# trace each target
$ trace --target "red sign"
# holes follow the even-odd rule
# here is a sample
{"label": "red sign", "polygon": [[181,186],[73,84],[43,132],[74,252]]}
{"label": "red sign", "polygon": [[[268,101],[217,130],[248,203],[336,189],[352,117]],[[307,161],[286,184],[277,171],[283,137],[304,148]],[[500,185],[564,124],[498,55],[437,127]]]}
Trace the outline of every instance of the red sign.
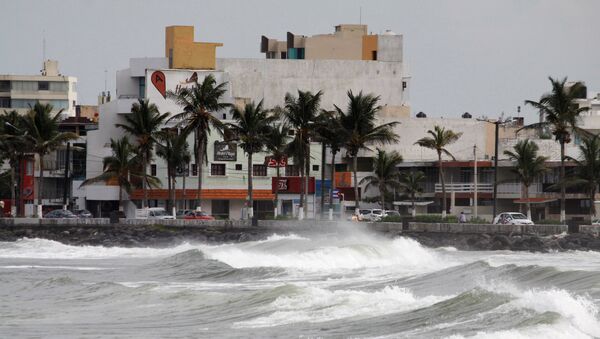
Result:
{"label": "red sign", "polygon": [[159,71],[154,71],[151,76],[151,81],[152,83],[161,95],[165,98],[166,98],[166,78],[163,72]]}
{"label": "red sign", "polygon": [[[277,187],[280,193],[300,194],[303,186],[303,182],[302,177],[272,177],[272,193],[276,192]],[[315,178],[310,176],[308,184],[308,194],[315,194]]]}
{"label": "red sign", "polygon": [[267,165],[269,167],[286,167],[287,165],[287,157],[282,157],[282,159],[278,162],[271,156],[266,156],[265,159],[265,165]]}

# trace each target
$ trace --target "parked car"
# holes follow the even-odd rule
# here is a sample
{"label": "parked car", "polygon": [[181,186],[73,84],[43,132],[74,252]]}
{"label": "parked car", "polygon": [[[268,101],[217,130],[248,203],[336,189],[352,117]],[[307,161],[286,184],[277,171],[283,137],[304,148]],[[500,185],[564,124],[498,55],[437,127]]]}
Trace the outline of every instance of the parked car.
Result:
{"label": "parked car", "polygon": [[164,208],[162,207],[150,207],[152,208],[141,209],[137,209],[136,212],[136,219],[151,219],[170,220],[174,220],[175,218],[172,214],[168,214]]}
{"label": "parked car", "polygon": [[184,216],[184,219],[189,220],[214,220],[216,219],[212,216],[207,214],[207,213],[200,211],[193,211]]}
{"label": "parked car", "polygon": [[534,223],[523,214],[518,212],[504,212],[497,215],[492,224],[501,224],[522,225],[534,225]]}
{"label": "parked car", "polygon": [[394,210],[386,210],[384,213],[384,217],[401,217],[401,215],[398,211]]}
{"label": "parked car", "polygon": [[360,220],[371,221],[377,221],[381,219],[384,215],[384,211],[381,209],[369,209],[367,210],[361,210],[360,216],[361,216]]}
{"label": "parked car", "polygon": [[186,216],[191,214],[195,211],[193,210],[191,210],[187,209],[189,210],[178,210],[176,213],[176,219],[184,219],[185,217]]}
{"label": "parked car", "polygon": [[45,218],[69,218],[67,219],[77,218],[77,215],[73,214],[73,212],[66,210],[61,209],[57,209],[47,213],[44,217]]}
{"label": "parked car", "polygon": [[93,216],[90,211],[89,211],[85,209],[80,209],[82,210],[74,210],[73,213],[79,218],[93,218]]}
{"label": "parked car", "polygon": [[600,224],[600,219],[596,219],[592,221],[592,225],[597,226],[599,226]]}

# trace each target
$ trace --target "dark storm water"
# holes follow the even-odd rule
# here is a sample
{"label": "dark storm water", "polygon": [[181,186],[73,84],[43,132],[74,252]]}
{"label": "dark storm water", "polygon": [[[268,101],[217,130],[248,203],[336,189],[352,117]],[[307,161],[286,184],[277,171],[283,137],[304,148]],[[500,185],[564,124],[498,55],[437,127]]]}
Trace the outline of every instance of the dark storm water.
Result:
{"label": "dark storm water", "polygon": [[389,239],[367,234],[354,233],[343,235],[303,236],[293,235],[273,235],[268,240],[236,244],[210,245],[199,243],[185,243],[176,247],[159,249],[143,248],[76,247],[39,239],[24,239],[14,243],[0,243],[0,338],[29,337],[74,338],[117,337],[151,338],[158,337],[359,337],[422,338],[452,337],[499,338],[579,338],[600,337],[600,253],[576,252],[541,254],[506,252],[465,252],[452,249],[428,249],[409,239]]}

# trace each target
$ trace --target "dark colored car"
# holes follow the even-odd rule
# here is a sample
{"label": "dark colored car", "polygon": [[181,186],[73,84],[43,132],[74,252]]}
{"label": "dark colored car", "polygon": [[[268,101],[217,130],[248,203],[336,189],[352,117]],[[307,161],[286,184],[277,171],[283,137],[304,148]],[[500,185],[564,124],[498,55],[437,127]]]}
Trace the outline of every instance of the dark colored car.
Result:
{"label": "dark colored car", "polygon": [[90,211],[83,209],[79,210],[74,210],[73,213],[79,218],[93,218],[93,216]]}
{"label": "dark colored car", "polygon": [[68,210],[57,209],[49,212],[43,217],[46,218],[77,218],[77,216],[72,212]]}

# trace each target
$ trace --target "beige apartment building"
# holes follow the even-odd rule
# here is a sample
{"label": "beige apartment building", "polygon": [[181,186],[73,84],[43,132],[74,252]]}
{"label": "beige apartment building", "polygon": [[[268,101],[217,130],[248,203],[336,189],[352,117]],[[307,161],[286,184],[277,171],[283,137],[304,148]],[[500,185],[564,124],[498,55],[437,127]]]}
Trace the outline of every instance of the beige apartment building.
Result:
{"label": "beige apartment building", "polygon": [[63,109],[64,117],[75,116],[77,100],[76,85],[77,80],[75,77],[65,76],[60,73],[58,67],[58,61],[50,60],[45,60],[40,75],[0,75],[0,110],[15,110],[23,114],[27,112],[36,102],[52,104],[56,111]]}

